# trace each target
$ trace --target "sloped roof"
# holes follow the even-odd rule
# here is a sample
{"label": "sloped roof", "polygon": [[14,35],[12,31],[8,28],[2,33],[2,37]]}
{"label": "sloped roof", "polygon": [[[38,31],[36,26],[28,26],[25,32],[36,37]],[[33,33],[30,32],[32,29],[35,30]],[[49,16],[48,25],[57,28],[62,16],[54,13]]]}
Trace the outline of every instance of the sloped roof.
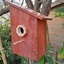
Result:
{"label": "sloped roof", "polygon": [[11,6],[12,6],[17,9],[29,14],[41,20],[50,20],[53,19],[49,17],[39,13],[35,11],[28,8],[23,7],[12,2],[8,1],[5,1]]}
{"label": "sloped roof", "polygon": [[51,6],[51,8],[55,7],[61,4],[64,4],[64,0],[58,0],[54,2],[53,2]]}

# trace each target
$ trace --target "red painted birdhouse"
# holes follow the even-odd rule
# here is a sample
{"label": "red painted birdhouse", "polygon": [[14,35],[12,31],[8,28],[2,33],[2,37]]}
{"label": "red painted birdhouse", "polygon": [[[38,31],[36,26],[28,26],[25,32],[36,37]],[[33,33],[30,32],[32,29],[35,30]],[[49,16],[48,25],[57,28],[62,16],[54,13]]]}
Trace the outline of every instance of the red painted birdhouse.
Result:
{"label": "red painted birdhouse", "polygon": [[46,22],[47,20],[51,20],[51,18],[49,18],[46,16],[32,10],[27,8],[22,7],[14,3],[10,2],[8,2],[10,6],[10,11],[11,23],[11,27],[12,39],[12,43],[13,53],[16,54],[17,54],[24,57],[38,61],[46,52]]}

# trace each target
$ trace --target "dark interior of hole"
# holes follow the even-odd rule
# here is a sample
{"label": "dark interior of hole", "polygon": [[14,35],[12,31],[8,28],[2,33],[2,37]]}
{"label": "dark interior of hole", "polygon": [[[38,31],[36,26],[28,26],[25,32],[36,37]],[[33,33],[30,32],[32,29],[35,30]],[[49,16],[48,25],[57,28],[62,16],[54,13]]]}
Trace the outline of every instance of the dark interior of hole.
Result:
{"label": "dark interior of hole", "polygon": [[24,33],[24,31],[22,27],[20,29],[21,33]]}

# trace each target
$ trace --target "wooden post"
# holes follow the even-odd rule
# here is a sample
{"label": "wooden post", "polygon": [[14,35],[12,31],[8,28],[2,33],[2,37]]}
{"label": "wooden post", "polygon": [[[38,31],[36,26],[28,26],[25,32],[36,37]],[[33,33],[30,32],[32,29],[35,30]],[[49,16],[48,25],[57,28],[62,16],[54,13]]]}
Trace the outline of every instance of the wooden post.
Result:
{"label": "wooden post", "polygon": [[0,36],[0,51],[2,56],[3,62],[5,64],[7,64],[5,56],[3,49],[1,38]]}
{"label": "wooden post", "polygon": [[50,42],[50,38],[49,33],[48,24],[46,22],[47,29],[46,33],[47,31],[46,35],[47,33],[47,39],[48,45],[52,44]]}

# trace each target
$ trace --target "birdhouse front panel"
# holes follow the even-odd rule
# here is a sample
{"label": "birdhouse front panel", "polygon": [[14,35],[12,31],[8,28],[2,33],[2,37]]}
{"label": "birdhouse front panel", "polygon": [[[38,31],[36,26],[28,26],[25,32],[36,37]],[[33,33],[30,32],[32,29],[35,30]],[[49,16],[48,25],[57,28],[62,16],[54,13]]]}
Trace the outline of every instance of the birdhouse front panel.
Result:
{"label": "birdhouse front panel", "polygon": [[[12,37],[13,51],[14,53],[22,56],[34,59],[34,58],[37,59],[38,52],[37,47],[37,19],[35,17],[31,16],[28,14],[13,7],[10,7],[11,11],[10,9],[11,15],[11,23],[12,27],[11,25]],[[24,28],[25,29],[25,33],[22,37],[23,32],[24,34]]]}
{"label": "birdhouse front panel", "polygon": [[16,54],[17,54],[24,57],[38,61],[40,58],[41,60],[41,58],[46,52],[46,20],[49,19],[51,19],[43,15],[41,15],[41,14],[34,11],[33,10],[21,7],[11,2],[7,2],[10,4],[10,12],[11,24],[11,28],[12,42],[13,53]]}

